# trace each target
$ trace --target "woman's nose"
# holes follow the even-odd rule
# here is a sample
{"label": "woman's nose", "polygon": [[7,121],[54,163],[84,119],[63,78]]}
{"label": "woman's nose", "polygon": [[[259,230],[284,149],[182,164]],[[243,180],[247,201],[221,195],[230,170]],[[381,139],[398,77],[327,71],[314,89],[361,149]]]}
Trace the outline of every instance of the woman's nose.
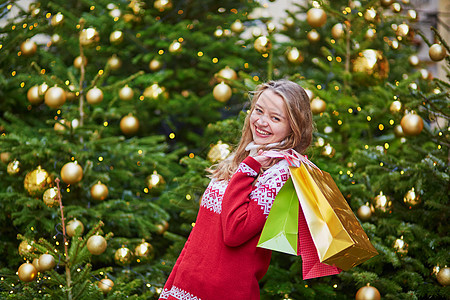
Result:
{"label": "woman's nose", "polygon": [[258,124],[263,125],[267,125],[267,120],[265,116],[263,115],[261,115],[258,120]]}

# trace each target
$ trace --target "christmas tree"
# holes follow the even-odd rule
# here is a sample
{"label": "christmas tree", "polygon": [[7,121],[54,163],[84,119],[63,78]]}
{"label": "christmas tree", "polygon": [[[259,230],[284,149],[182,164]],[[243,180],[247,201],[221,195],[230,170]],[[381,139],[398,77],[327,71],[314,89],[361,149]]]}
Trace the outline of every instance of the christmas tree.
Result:
{"label": "christmas tree", "polygon": [[[323,170],[329,172],[357,216],[379,255],[352,269],[335,276],[302,280],[301,258],[274,252],[271,267],[261,283],[261,298],[266,299],[311,299],[324,298],[391,299],[441,299],[447,297],[449,281],[447,224],[448,182],[448,80],[434,78],[426,68],[428,62],[449,63],[448,46],[437,30],[431,29],[432,41],[417,30],[417,13],[408,1],[314,1],[292,5],[280,26],[267,14],[254,11],[261,3],[235,1],[219,4],[213,1],[130,1],[63,2],[41,1],[22,8],[14,0],[4,3],[2,17],[7,19],[0,42],[1,94],[1,157],[3,161],[0,206],[2,210],[0,291],[4,297],[90,299],[135,297],[145,299],[157,297],[194,223],[203,191],[208,183],[205,168],[226,157],[238,142],[247,107],[247,92],[268,79],[288,78],[304,86],[310,95],[317,131],[307,156]],[[431,61],[422,63],[416,55],[420,47],[428,47]]]}

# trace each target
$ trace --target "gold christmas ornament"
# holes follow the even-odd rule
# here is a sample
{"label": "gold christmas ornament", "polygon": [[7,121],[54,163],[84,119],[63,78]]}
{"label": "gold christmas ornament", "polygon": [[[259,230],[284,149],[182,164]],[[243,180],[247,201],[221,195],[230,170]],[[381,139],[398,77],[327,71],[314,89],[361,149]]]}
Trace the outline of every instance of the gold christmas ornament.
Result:
{"label": "gold christmas ornament", "polygon": [[289,62],[290,62],[294,64],[301,64],[304,60],[304,58],[302,54],[296,47],[292,47],[286,52],[286,56]]}
{"label": "gold christmas ornament", "polygon": [[394,133],[396,137],[404,137],[405,135],[404,133],[401,125],[396,125],[394,128]]}
{"label": "gold christmas ornament", "polygon": [[82,235],[84,231],[84,227],[83,223],[75,218],[74,218],[67,223],[66,228],[66,233],[69,237],[73,237],[75,236],[77,231],[79,231],[79,234]]}
{"label": "gold christmas ornament", "polygon": [[399,25],[398,24],[397,30],[396,32],[397,36],[406,37],[410,31],[409,25],[404,23],[403,23]]}
{"label": "gold christmas ornament", "polygon": [[58,13],[54,15],[51,19],[51,25],[53,26],[57,26],[61,25],[64,21],[64,15],[60,12],[58,12]]}
{"label": "gold christmas ornament", "polygon": [[120,44],[123,40],[124,36],[122,31],[120,31],[116,30],[118,31],[113,31],[110,35],[110,42],[113,44]]}
{"label": "gold christmas ornament", "polygon": [[436,276],[438,282],[443,286],[449,286],[450,284],[450,268],[446,267],[442,267],[444,268],[440,268],[440,269]]}
{"label": "gold christmas ornament", "polygon": [[40,85],[39,86],[38,91],[39,95],[44,96],[47,91],[48,91],[49,87],[45,82]]}
{"label": "gold christmas ornament", "polygon": [[369,49],[365,49],[359,53],[358,57],[353,61],[353,72],[357,74],[354,75],[364,80],[368,84],[374,84],[378,80],[383,80],[387,78],[389,74],[389,65],[388,61],[381,51],[377,50]]}
{"label": "gold christmas ornament", "polygon": [[170,0],[155,0],[154,5],[155,8],[161,12],[163,12],[172,8],[173,6],[172,1]]}
{"label": "gold christmas ornament", "polygon": [[36,278],[37,274],[37,270],[33,264],[26,262],[28,263],[24,263],[19,267],[18,272],[19,279],[24,282],[30,282],[34,280]]}
{"label": "gold christmas ornament", "polygon": [[400,3],[393,3],[391,6],[392,11],[395,13],[400,13],[402,10],[402,5],[401,7]]}
{"label": "gold christmas ornament", "polygon": [[32,262],[33,265],[39,273],[40,272],[42,271],[39,266],[39,258],[34,258]]}
{"label": "gold christmas ornament", "polygon": [[99,235],[94,235],[90,237],[87,242],[87,248],[90,253],[94,255],[99,255],[103,253],[106,250],[107,246],[107,242],[105,238],[103,236]]}
{"label": "gold christmas ornament", "polygon": [[35,54],[37,50],[37,46],[35,42],[32,41],[27,39],[27,40],[23,42],[20,46],[20,49],[23,56],[31,56]]}
{"label": "gold christmas ornament", "polygon": [[227,144],[219,140],[216,145],[212,146],[207,155],[208,160],[212,162],[212,163],[216,163],[226,159],[231,152],[230,146]]}
{"label": "gold christmas ornament", "polygon": [[34,249],[26,240],[23,240],[19,245],[18,249],[19,255],[23,256],[27,256],[29,254],[33,253]]}
{"label": "gold christmas ornament", "polygon": [[99,201],[105,200],[107,197],[109,192],[107,186],[99,181],[99,182],[92,186],[90,191],[92,199]]}
{"label": "gold christmas ornament", "polygon": [[219,25],[214,32],[214,36],[219,38],[223,36],[223,30]]}
{"label": "gold christmas ornament", "polygon": [[10,161],[11,153],[9,152],[3,152],[1,153],[0,154],[0,160],[4,163],[6,164],[7,163]]}
{"label": "gold christmas ornament", "polygon": [[93,87],[88,91],[86,95],[86,99],[88,103],[94,105],[98,104],[102,102],[104,96],[102,90],[96,87]]}
{"label": "gold christmas ornament", "polygon": [[97,285],[100,290],[105,294],[111,291],[114,285],[114,282],[111,280],[107,278],[105,278],[98,281]]}
{"label": "gold christmas ornament", "polygon": [[218,82],[224,82],[227,80],[236,80],[237,78],[237,74],[234,70],[227,66],[226,67],[220,70],[217,74],[218,76],[216,77]]}
{"label": "gold christmas ornament", "polygon": [[154,72],[155,72],[161,69],[162,65],[161,61],[157,59],[152,59],[149,64],[149,69]]}
{"label": "gold christmas ornament", "polygon": [[380,4],[384,7],[388,7],[394,3],[394,0],[380,0]]}
{"label": "gold christmas ornament", "polygon": [[85,57],[78,56],[74,59],[73,64],[76,68],[80,69],[82,65],[85,66],[87,65],[87,58]]}
{"label": "gold christmas ornament", "polygon": [[335,150],[329,143],[327,144],[323,147],[321,154],[324,156],[328,156],[326,157],[332,158],[335,154]]}
{"label": "gold christmas ornament", "polygon": [[124,87],[120,89],[119,94],[119,98],[124,101],[128,101],[132,100],[134,96],[134,92],[132,88],[131,88],[127,85],[124,86]]}
{"label": "gold christmas ornament", "polygon": [[397,253],[402,254],[406,254],[408,251],[408,244],[403,240],[403,236],[401,236],[401,238],[395,240],[393,247]]}
{"label": "gold christmas ornament", "polygon": [[364,17],[366,21],[370,22],[374,22],[376,20],[377,14],[377,13],[374,7],[367,9],[364,14]]}
{"label": "gold christmas ornament", "polygon": [[143,260],[151,258],[152,252],[153,254],[153,249],[152,245],[144,240],[141,243],[136,246],[134,253],[135,256],[140,259]]}
{"label": "gold christmas ornament", "polygon": [[368,283],[368,285],[363,287],[358,290],[355,296],[355,300],[380,300],[381,298],[381,296],[379,292],[376,288],[371,286]]}
{"label": "gold christmas ornament", "polygon": [[61,37],[60,35],[55,33],[55,35],[54,33],[51,37],[51,41],[53,44],[57,44],[61,42]]}
{"label": "gold christmas ornament", "polygon": [[83,170],[81,166],[75,161],[73,162],[69,162],[64,165],[61,169],[60,174],[61,174],[61,178],[65,183],[70,184],[74,184],[82,180],[83,174]]}
{"label": "gold christmas ornament", "polygon": [[148,188],[150,191],[155,190],[159,191],[165,188],[165,181],[163,177],[155,170],[154,169],[153,173],[146,178],[146,184]]}
{"label": "gold christmas ornament", "polygon": [[320,39],[320,34],[316,31],[318,30],[313,29],[307,33],[307,38],[310,42],[314,43],[319,41]]}
{"label": "gold christmas ornament", "polygon": [[376,37],[376,30],[372,28],[370,28],[366,31],[365,38],[369,40],[374,40]]}
{"label": "gold christmas ornament", "polygon": [[312,8],[307,11],[307,16],[306,16],[308,24],[312,27],[321,27],[325,24],[327,19],[327,15],[323,9],[319,8]]}
{"label": "gold christmas ornament", "polygon": [[174,41],[169,45],[169,49],[168,49],[170,53],[178,53],[182,51],[182,47],[181,43],[176,40]]}
{"label": "gold christmas ornament", "polygon": [[232,94],[232,90],[230,86],[223,82],[221,82],[214,87],[213,91],[213,95],[216,100],[220,102],[225,102],[229,100],[231,98]]}
{"label": "gold christmas ornament", "polygon": [[154,99],[158,99],[162,94],[166,98],[168,97],[167,93],[164,87],[158,85],[158,83],[155,83],[145,89],[143,93],[144,97]]}
{"label": "gold christmas ornament", "polygon": [[46,189],[43,195],[43,200],[46,205],[51,208],[59,204],[58,191],[57,187]]}
{"label": "gold christmas ornament", "polygon": [[24,187],[31,196],[39,196],[48,188],[52,185],[52,179],[50,175],[46,170],[41,168],[39,165],[36,169],[30,172],[25,176],[24,183]]}
{"label": "gold christmas ornament", "polygon": [[367,205],[361,205],[357,211],[357,214],[360,220],[364,221],[368,221],[371,217],[372,213],[371,208]]}
{"label": "gold christmas ornament", "polygon": [[412,9],[409,9],[407,12],[407,16],[410,21],[414,22],[418,21],[418,16],[416,11]]}
{"label": "gold christmas ornament", "polygon": [[56,266],[56,262],[54,256],[50,254],[42,254],[39,258],[39,265],[40,271],[47,271],[52,269]]}
{"label": "gold christmas ornament", "polygon": [[236,33],[240,33],[244,31],[245,29],[245,27],[242,22],[238,19],[236,21],[232,23],[230,28],[231,28],[232,31]]}
{"label": "gold christmas ornament", "polygon": [[162,223],[157,225],[158,229],[158,233],[161,234],[162,234],[167,231],[169,227],[169,223],[167,221],[163,220]]}
{"label": "gold christmas ornament", "polygon": [[112,55],[108,60],[108,66],[109,66],[111,70],[119,70],[122,65],[122,61],[116,56],[118,55]]}
{"label": "gold christmas ornament", "polygon": [[114,18],[120,18],[122,14],[121,10],[117,8],[113,8],[115,9],[112,9],[109,13],[110,16]]}
{"label": "gold christmas ornament", "polygon": [[420,204],[421,200],[419,195],[415,190],[413,186],[410,190],[408,190],[403,199],[404,202],[409,206],[415,206],[419,204]]}
{"label": "gold christmas ornament", "polygon": [[100,38],[99,34],[95,28],[87,28],[82,30],[79,37],[79,41],[82,46],[93,46],[97,43],[99,42]]}
{"label": "gold christmas ornament", "polygon": [[344,27],[342,23],[338,23],[334,25],[331,30],[332,37],[335,39],[339,39],[343,38],[345,34]]}
{"label": "gold christmas ornament", "polygon": [[420,69],[419,71],[421,75],[421,78],[424,80],[431,80],[432,78],[432,76],[430,72],[426,69]]}
{"label": "gold christmas ornament", "polygon": [[271,41],[265,36],[259,36],[254,42],[254,48],[260,53],[265,54],[263,53],[267,53],[271,50],[272,46]]}
{"label": "gold christmas ornament", "polygon": [[57,121],[56,121],[54,125],[54,130],[57,131],[62,131],[66,130],[66,127],[64,125],[68,126],[69,128],[71,127],[71,123],[70,122],[66,122],[66,120],[65,119],[61,119]]}
{"label": "gold christmas ornament", "polygon": [[392,208],[392,203],[386,195],[385,196],[381,190],[380,192],[374,199],[373,203],[375,208],[380,211],[383,212],[390,212]]}
{"label": "gold christmas ornament", "polygon": [[14,160],[10,162],[9,162],[7,166],[7,173],[10,175],[15,175],[19,173],[20,171],[20,162],[18,160]]}
{"label": "gold christmas ornament", "polygon": [[439,61],[445,58],[447,54],[446,51],[445,47],[440,44],[434,44],[430,46],[429,51],[429,57],[434,61]]}
{"label": "gold christmas ornament", "polygon": [[256,26],[252,28],[251,33],[252,31],[252,36],[256,38],[260,36],[262,36],[263,33],[261,28]]}
{"label": "gold christmas ornament", "polygon": [[323,100],[317,97],[313,99],[310,104],[312,113],[314,114],[318,114],[323,113],[326,109],[326,102]]}
{"label": "gold christmas ornament", "polygon": [[420,134],[423,129],[424,125],[423,120],[418,114],[414,113],[407,113],[401,120],[400,124],[405,135],[410,136],[415,136]]}
{"label": "gold christmas ornament", "polygon": [[133,135],[138,132],[139,128],[139,120],[135,117],[133,115],[129,114],[129,115],[123,117],[120,122],[120,128],[123,134],[128,135]]}
{"label": "gold christmas ornament", "polygon": [[56,86],[53,86],[46,91],[45,94],[44,100],[46,105],[51,108],[56,109],[60,108],[65,102],[66,100],[66,94],[64,90],[60,87]]}
{"label": "gold christmas ornament", "polygon": [[392,102],[390,106],[390,112],[393,113],[397,113],[401,111],[402,109],[402,103],[398,100],[396,100]]}
{"label": "gold christmas ornament", "polygon": [[132,257],[132,252],[127,248],[123,246],[122,247],[116,250],[114,257],[116,263],[120,265],[127,265],[131,263]]}
{"label": "gold christmas ornament", "polygon": [[420,60],[418,56],[416,55],[411,55],[408,59],[409,62],[411,66],[418,66],[420,62]]}
{"label": "gold christmas ornament", "polygon": [[34,105],[41,104],[44,99],[44,98],[39,92],[39,86],[37,85],[33,85],[27,92],[27,98],[30,103]]}
{"label": "gold christmas ornament", "polygon": [[284,24],[287,28],[291,28],[295,25],[295,21],[294,18],[290,17],[288,17],[284,20]]}

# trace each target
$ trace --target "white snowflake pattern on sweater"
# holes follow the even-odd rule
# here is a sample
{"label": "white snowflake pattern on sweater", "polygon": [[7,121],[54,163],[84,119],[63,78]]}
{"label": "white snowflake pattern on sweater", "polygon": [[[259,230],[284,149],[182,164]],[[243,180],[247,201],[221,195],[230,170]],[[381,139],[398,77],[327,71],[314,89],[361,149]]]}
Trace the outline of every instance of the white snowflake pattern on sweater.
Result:
{"label": "white snowflake pattern on sweater", "polygon": [[199,298],[193,295],[188,292],[181,289],[175,286],[171,286],[173,287],[169,290],[168,289],[164,289],[160,295],[159,299],[168,299],[169,296],[171,296],[179,300],[201,300],[201,298]]}

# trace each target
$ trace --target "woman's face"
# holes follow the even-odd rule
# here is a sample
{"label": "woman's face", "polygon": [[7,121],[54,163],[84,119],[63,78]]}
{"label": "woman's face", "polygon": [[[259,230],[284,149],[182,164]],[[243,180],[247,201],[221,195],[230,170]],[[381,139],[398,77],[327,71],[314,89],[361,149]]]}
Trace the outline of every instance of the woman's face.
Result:
{"label": "woman's face", "polygon": [[256,103],[255,107],[250,116],[250,127],[252,134],[254,143],[260,145],[280,142],[286,138],[291,133],[291,129],[289,124],[287,111],[285,105],[284,100],[270,89],[266,89],[260,96]]}

